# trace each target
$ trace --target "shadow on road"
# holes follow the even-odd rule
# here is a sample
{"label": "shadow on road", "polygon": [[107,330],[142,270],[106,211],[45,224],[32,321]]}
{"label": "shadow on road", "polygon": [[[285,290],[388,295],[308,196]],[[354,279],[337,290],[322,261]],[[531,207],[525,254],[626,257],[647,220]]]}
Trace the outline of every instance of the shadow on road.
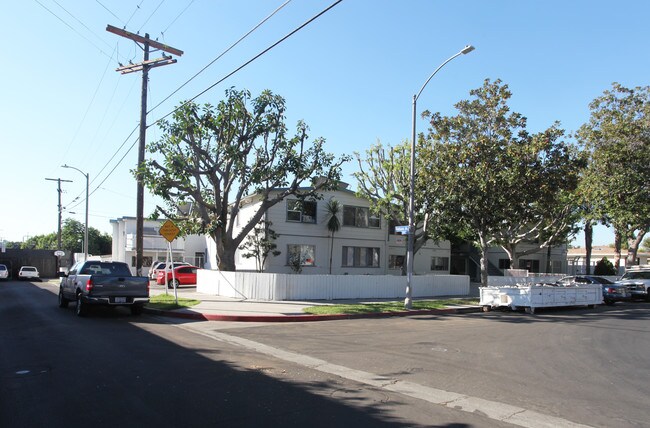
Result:
{"label": "shadow on road", "polygon": [[[251,426],[318,427],[412,427],[423,426],[461,428],[471,426],[448,419],[437,420],[424,412],[412,415],[406,420],[398,416],[397,408],[405,404],[380,392],[345,381],[337,377],[299,367],[217,341],[210,341],[147,316],[133,317],[126,308],[93,308],[87,318],[76,317],[73,308],[61,309],[57,307],[55,288],[47,285],[7,282],[0,287],[0,336],[3,344],[0,351],[0,426],[7,428],[33,426],[61,427],[82,426],[105,427],[178,427],[213,426],[234,427]],[[163,337],[175,337],[173,342]]]}

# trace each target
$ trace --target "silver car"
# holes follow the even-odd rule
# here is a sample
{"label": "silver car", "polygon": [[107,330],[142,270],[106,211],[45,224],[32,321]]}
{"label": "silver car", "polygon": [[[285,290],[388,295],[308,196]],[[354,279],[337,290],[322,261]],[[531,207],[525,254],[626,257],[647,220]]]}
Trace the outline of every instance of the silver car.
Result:
{"label": "silver car", "polygon": [[2,264],[0,264],[0,279],[8,279],[9,275],[9,272],[6,265]]}

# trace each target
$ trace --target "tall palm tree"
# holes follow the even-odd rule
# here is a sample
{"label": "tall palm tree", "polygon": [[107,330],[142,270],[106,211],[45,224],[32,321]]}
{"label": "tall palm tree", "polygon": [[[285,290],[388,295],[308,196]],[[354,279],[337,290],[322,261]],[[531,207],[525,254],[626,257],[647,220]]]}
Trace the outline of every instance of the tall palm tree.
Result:
{"label": "tall palm tree", "polygon": [[328,216],[327,225],[328,230],[330,233],[330,241],[331,239],[330,248],[329,273],[330,275],[332,271],[333,241],[334,235],[340,228],[341,224],[338,216],[341,210],[341,205],[338,201],[334,199],[330,199],[326,205],[326,212]]}

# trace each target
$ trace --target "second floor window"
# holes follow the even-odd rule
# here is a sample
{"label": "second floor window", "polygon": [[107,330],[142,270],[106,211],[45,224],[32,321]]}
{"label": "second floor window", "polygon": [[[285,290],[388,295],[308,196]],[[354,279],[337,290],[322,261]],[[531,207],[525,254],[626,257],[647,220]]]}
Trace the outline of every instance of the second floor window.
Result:
{"label": "second floor window", "polygon": [[346,206],[343,209],[343,226],[350,226],[366,228],[380,228],[381,224],[380,217],[370,212],[369,208],[364,207]]}
{"label": "second floor window", "polygon": [[296,199],[287,199],[287,221],[292,222],[312,223],[316,223],[316,219],[317,205],[316,201],[304,201]]}

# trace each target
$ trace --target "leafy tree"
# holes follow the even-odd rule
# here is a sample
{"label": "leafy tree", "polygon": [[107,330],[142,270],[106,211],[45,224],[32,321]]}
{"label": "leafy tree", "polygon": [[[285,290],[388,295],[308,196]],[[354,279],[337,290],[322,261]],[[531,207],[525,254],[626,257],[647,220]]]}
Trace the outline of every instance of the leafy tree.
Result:
{"label": "leafy tree", "polygon": [[577,136],[580,141],[585,144],[591,155],[587,187],[590,200],[594,203],[596,212],[615,228],[615,268],[619,267],[621,241],[626,238],[628,246],[628,254],[626,264],[630,266],[636,262],[636,254],[645,234],[650,230],[650,186],[647,181],[650,176],[650,87],[639,87],[628,89],[617,83],[613,83],[611,90],[607,90],[590,104],[590,120],[579,129]]}
{"label": "leafy tree", "polygon": [[[580,215],[576,195],[581,169],[586,165],[582,157],[575,147],[571,146],[560,140],[565,132],[559,129],[556,124],[544,132],[534,135],[517,148],[524,150],[513,155],[520,160],[520,169],[512,174],[516,184],[523,192],[516,192],[516,199],[511,200],[511,204],[521,204],[517,216],[508,218],[496,232],[497,240],[509,257],[511,266],[517,268],[519,258],[547,247],[549,254],[552,246],[565,244],[570,236],[576,233]],[[533,245],[527,250],[519,252],[516,247],[523,242]],[[546,260],[550,264],[550,256]]]}
{"label": "leafy tree", "polygon": [[455,105],[458,115],[451,117],[444,117],[438,113],[425,112],[432,122],[429,132],[430,146],[419,148],[419,156],[429,162],[420,172],[429,189],[426,202],[432,214],[431,228],[447,235],[451,227],[462,238],[475,242],[481,253],[481,283],[487,286],[487,251],[490,246],[500,244],[509,252],[512,267],[516,267],[516,245],[523,240],[540,239],[545,247],[566,236],[573,219],[569,194],[577,181],[570,169],[578,163],[576,154],[560,139],[564,134],[556,124],[541,134],[531,135],[526,131],[526,118],[517,112],[510,112],[507,102],[511,96],[508,86],[497,80],[493,82],[486,78],[483,87],[469,91],[473,99],[461,101]]}
{"label": "leafy tree", "polygon": [[612,276],[617,274],[617,271],[613,264],[606,258],[608,257],[604,257],[599,261],[598,261],[594,269],[594,275],[599,275]]}
{"label": "leafy tree", "polygon": [[[68,218],[63,221],[61,232],[62,249],[72,252],[79,253],[83,253],[83,244],[85,224],[76,220]],[[112,237],[92,227],[89,227],[89,254],[110,254],[112,251]],[[58,245],[57,240],[57,232],[44,235],[39,235],[32,237],[20,244],[20,248],[27,249],[37,249],[56,250]]]}
{"label": "leafy tree", "polygon": [[327,228],[330,234],[330,247],[329,270],[329,274],[333,273],[332,272],[332,266],[333,250],[334,234],[339,231],[341,225],[339,217],[341,210],[341,205],[336,199],[332,199],[327,202],[326,207],[326,213],[328,217],[327,222]]}
{"label": "leafy tree", "polygon": [[[247,90],[228,89],[224,100],[215,107],[208,104],[201,107],[193,103],[182,104],[174,114],[172,122],[164,121],[160,124],[164,135],[159,141],[149,144],[147,150],[153,155],[140,171],[146,186],[166,203],[157,207],[156,212],[176,221],[183,233],[207,234],[216,242],[219,270],[235,270],[235,251],[245,238],[260,221],[267,210],[291,195],[301,198],[319,198],[321,191],[335,187],[340,179],[341,165],[350,158],[345,155],[337,160],[323,149],[326,140],[319,138],[309,141],[307,125],[299,120],[295,135],[290,136],[284,121],[285,99],[266,90],[254,99]],[[257,204],[257,209],[245,224],[236,229],[235,220],[247,194]],[[182,209],[192,202],[192,210]]]}
{"label": "leafy tree", "polygon": [[[406,142],[394,147],[389,145],[384,146],[379,142],[367,150],[364,158],[358,153],[354,152],[360,170],[352,175],[358,180],[358,189],[357,194],[370,202],[370,207],[373,212],[402,225],[407,225],[409,218],[410,176],[410,144]],[[420,179],[421,175],[417,173],[415,178],[414,207],[414,223],[415,227],[414,242],[414,255],[423,246],[430,237],[427,228],[429,213],[427,209],[425,194],[427,190],[426,184]],[[416,158],[416,171],[420,171],[424,167],[421,155]],[[420,137],[419,147],[424,144]]]}
{"label": "leafy tree", "polygon": [[271,228],[272,222],[268,221],[261,221],[246,238],[245,242],[239,248],[243,251],[247,251],[241,255],[245,258],[254,258],[256,263],[256,268],[257,272],[263,272],[265,264],[269,254],[276,256],[280,255],[281,251],[277,250],[277,246],[274,242],[278,237],[277,233]]}

